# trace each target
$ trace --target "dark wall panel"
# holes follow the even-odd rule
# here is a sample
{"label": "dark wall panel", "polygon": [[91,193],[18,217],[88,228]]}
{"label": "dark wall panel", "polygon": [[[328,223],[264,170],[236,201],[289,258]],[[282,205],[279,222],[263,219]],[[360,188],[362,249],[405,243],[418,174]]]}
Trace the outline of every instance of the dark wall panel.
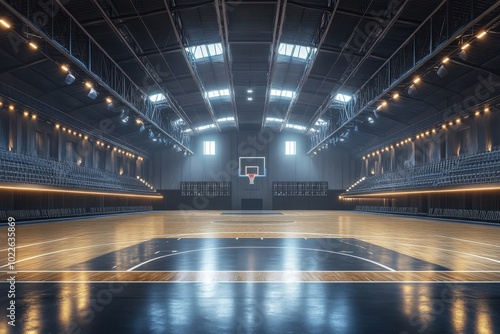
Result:
{"label": "dark wall panel", "polygon": [[[241,199],[263,199],[263,209],[273,209],[272,185],[273,181],[327,181],[330,189],[341,190],[349,186],[353,181],[349,151],[335,147],[323,151],[314,157],[306,156],[308,144],[306,137],[300,134],[286,132],[279,134],[267,129],[261,132],[244,131],[219,134],[202,134],[192,138],[192,149],[195,155],[191,156],[185,156],[172,149],[165,150],[155,155],[155,161],[153,169],[155,183],[153,187],[165,190],[180,190],[180,181],[232,181],[232,191],[231,208],[236,210],[241,209]],[[262,156],[266,158],[267,178],[255,178],[255,185],[250,185],[248,178],[240,178],[237,173],[238,159],[242,156]],[[213,140],[216,144],[216,156],[203,156],[203,141]],[[297,141],[297,153],[294,157],[285,155],[285,141]],[[323,209],[332,206],[331,200],[326,206],[322,205]]]}

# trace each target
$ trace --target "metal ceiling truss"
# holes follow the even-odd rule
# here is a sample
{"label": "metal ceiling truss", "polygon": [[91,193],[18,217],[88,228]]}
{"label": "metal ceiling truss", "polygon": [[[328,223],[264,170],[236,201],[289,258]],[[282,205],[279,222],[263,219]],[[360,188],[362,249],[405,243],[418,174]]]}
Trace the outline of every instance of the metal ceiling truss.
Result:
{"label": "metal ceiling truss", "polygon": [[239,125],[237,109],[235,99],[235,95],[233,75],[232,68],[232,58],[230,50],[228,20],[226,2],[225,0],[215,0],[214,4],[216,9],[218,26],[219,26],[219,33],[221,37],[222,43],[223,54],[225,67],[226,67],[227,77],[229,83],[230,95],[234,116],[236,127],[238,130]]}
{"label": "metal ceiling truss", "polygon": [[176,38],[182,51],[182,53],[188,66],[193,78],[197,85],[199,90],[202,95],[205,105],[209,113],[213,123],[216,127],[220,133],[221,129],[217,121],[217,118],[214,111],[210,101],[206,93],[207,92],[204,86],[202,78],[198,71],[196,63],[193,57],[188,54],[185,48],[188,44],[187,38],[184,34],[182,21],[178,12],[176,11],[172,11],[172,8],[176,7],[175,0],[163,0],[171,24],[175,33]]}
{"label": "metal ceiling truss", "polygon": [[339,4],[340,0],[328,0],[328,6],[329,10],[324,12],[322,16],[321,21],[317,29],[314,43],[316,48],[316,52],[310,54],[306,61],[305,67],[301,77],[299,80],[298,85],[295,96],[292,99],[285,114],[284,121],[281,126],[280,131],[282,131],[286,126],[291,118],[292,112],[295,106],[299,96],[312,70],[313,66],[322,46],[325,39],[329,31],[337,8]]}
{"label": "metal ceiling truss", "polygon": [[59,122],[63,124],[70,124],[71,128],[90,136],[102,140],[111,145],[125,149],[131,153],[147,158],[150,158],[150,154],[145,151],[108,134],[77,119],[66,113],[40,101],[25,93],[5,84],[5,83],[0,82],[0,95],[18,106],[21,106],[27,109],[34,109],[40,117],[55,122]]}
{"label": "metal ceiling truss", "polygon": [[308,154],[314,151],[335,135],[347,129],[352,122],[367,109],[426,64],[430,60],[459,38],[464,33],[468,31],[489,14],[500,6],[500,1],[491,0],[485,1],[485,10],[481,12],[474,10],[475,0],[444,0],[437,7],[411,35],[372,76],[358,91],[330,123],[331,131],[322,135],[313,135],[310,139],[311,147]]}
{"label": "metal ceiling truss", "polygon": [[375,48],[385,37],[402,13],[404,9],[411,0],[405,0],[397,9],[397,10],[394,14],[390,10],[393,2],[391,1],[385,13],[387,17],[392,17],[389,21],[384,17],[380,17],[379,29],[375,29],[369,34],[364,42],[360,47],[360,52],[364,55],[361,57],[355,57],[349,64],[340,78],[340,85],[332,91],[320,107],[315,113],[306,127],[306,132],[310,130],[310,128],[314,126],[316,122],[331,106],[334,101],[337,94],[340,93],[346,84],[357,72],[373,52]]}
{"label": "metal ceiling truss", "polygon": [[272,41],[270,49],[269,60],[269,69],[267,77],[266,94],[264,107],[262,120],[261,125],[261,129],[264,129],[266,122],[267,115],[269,107],[270,100],[270,96],[272,80],[274,73],[275,65],[277,60],[278,50],[283,29],[286,16],[286,12],[287,0],[277,0],[276,8],[276,12],[274,22],[274,27],[272,37]]}
{"label": "metal ceiling truss", "polygon": [[163,80],[157,72],[154,67],[146,56],[138,56],[143,53],[143,51],[139,44],[127,27],[123,25],[118,27],[107,13],[118,15],[118,13],[114,6],[103,0],[90,0],[97,8],[106,22],[115,34],[125,46],[136,61],[142,68],[149,78],[151,78],[159,90],[166,98],[164,102],[160,103],[155,103],[156,108],[160,109],[168,106],[178,115],[191,130],[194,130],[194,126],[187,115],[182,108],[164,85],[162,84]]}
{"label": "metal ceiling truss", "polygon": [[[189,148],[190,137],[181,132],[178,126],[169,121],[125,72],[105,51],[76,20],[58,0],[53,3],[53,7],[47,7],[47,3],[32,0],[28,1],[22,0],[12,1],[0,0],[1,4],[26,25],[30,29],[61,54],[73,65],[77,66],[83,77],[87,76],[104,88],[127,108],[134,112],[144,121],[150,124],[190,154],[194,154]],[[30,17],[38,18],[35,22]],[[77,71],[73,66],[72,71]]]}

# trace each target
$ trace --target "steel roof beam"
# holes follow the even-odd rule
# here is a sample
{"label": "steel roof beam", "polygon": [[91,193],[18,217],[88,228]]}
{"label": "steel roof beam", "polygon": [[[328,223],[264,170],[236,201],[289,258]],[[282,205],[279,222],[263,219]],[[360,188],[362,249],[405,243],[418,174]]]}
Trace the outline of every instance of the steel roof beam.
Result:
{"label": "steel roof beam", "polygon": [[271,89],[271,85],[278,52],[279,45],[284,25],[286,14],[286,10],[287,0],[278,0],[276,4],[276,13],[274,22],[274,26],[270,51],[269,58],[269,68],[267,80],[265,101],[263,115],[261,123],[261,128],[262,130],[265,126],[269,105]]}
{"label": "steel roof beam", "polygon": [[169,19],[180,47],[183,51],[182,53],[192,76],[197,85],[199,90],[202,95],[205,105],[208,111],[213,123],[216,127],[220,133],[221,129],[217,121],[217,118],[207,95],[206,94],[206,90],[196,67],[194,60],[190,59],[185,48],[187,42],[183,33],[181,20],[177,13],[174,13],[172,10],[173,6],[168,3],[174,4],[174,0],[163,0]]}
{"label": "steel roof beam", "polygon": [[233,78],[232,65],[232,57],[230,49],[229,37],[228,20],[225,0],[215,0],[214,3],[217,15],[217,20],[222,43],[223,54],[227,77],[229,84],[231,103],[232,104],[235,121],[236,128],[239,129],[239,123],[236,103],[235,98],[234,82]]}
{"label": "steel roof beam", "polygon": [[[316,52],[308,59],[307,59],[305,67],[301,77],[299,81],[295,96],[292,99],[288,107],[284,117],[284,121],[280,128],[280,132],[283,131],[291,117],[292,112],[295,106],[299,96],[311,72],[316,59],[330,29],[337,8],[339,4],[340,0],[329,0],[329,6],[330,10],[324,13],[320,24],[317,30]],[[335,1],[335,4],[332,2]]]}
{"label": "steel roof beam", "polygon": [[[41,26],[35,23],[27,16],[21,13],[17,8],[24,8],[26,5],[24,1],[12,2],[4,0],[0,0],[1,4],[43,40],[61,54],[70,62],[76,66],[73,71],[77,68],[85,75],[94,80],[120,102],[173,141],[186,151],[192,154],[194,153],[188,148],[189,136],[171,132],[176,129],[169,121],[165,121],[158,112],[153,104],[148,100],[146,95],[106,52],[68,11],[59,0],[55,0],[58,6],[58,18],[61,26],[70,26],[72,29],[57,30],[58,26],[48,24]],[[45,12],[43,7],[32,7],[28,9],[34,12]],[[35,5],[44,6],[43,2],[39,2]]]}
{"label": "steel roof beam", "polygon": [[[460,0],[444,0],[437,7],[408,38],[356,93],[354,98],[345,105],[341,113],[337,116],[336,123],[328,134],[314,139],[308,154],[314,151],[338,133],[364,111],[417,71],[433,58],[443,51],[463,34],[472,28],[494,11],[500,7],[500,2],[492,0],[487,1],[488,5],[484,11],[474,10],[475,1],[470,1],[465,4]],[[416,35],[422,36],[428,36],[429,40],[428,44],[419,48],[417,53]],[[498,15],[487,23],[482,25],[485,30],[497,21],[500,15]],[[461,13],[467,13],[458,18],[449,12],[459,7]],[[447,27],[442,34],[433,34],[434,27]],[[412,56],[411,62],[403,61],[408,55]],[[468,6],[467,10],[463,10],[464,5]]]}

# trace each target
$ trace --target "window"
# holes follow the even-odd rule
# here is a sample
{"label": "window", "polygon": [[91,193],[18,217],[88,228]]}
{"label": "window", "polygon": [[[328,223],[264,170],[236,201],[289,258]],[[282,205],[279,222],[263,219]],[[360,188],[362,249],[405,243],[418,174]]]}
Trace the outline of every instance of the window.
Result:
{"label": "window", "polygon": [[214,43],[216,44],[211,44],[195,46],[186,48],[186,51],[193,56],[195,60],[198,60],[218,56],[223,54],[222,44],[220,43]]}
{"label": "window", "polygon": [[271,89],[270,96],[279,97],[292,98],[295,96],[295,92],[286,90]]}
{"label": "window", "polygon": [[215,155],[215,141],[204,141],[203,144],[203,154],[206,155]]}
{"label": "window", "polygon": [[154,103],[160,103],[166,101],[166,97],[161,93],[157,94],[154,94],[149,96],[150,101]]}
{"label": "window", "polygon": [[210,91],[205,93],[205,96],[210,99],[214,98],[218,98],[231,95],[229,89],[222,89],[220,90]]}
{"label": "window", "polygon": [[286,141],[285,144],[285,154],[288,155],[296,155],[296,141]]}
{"label": "window", "polygon": [[278,54],[280,55],[292,57],[297,58],[302,60],[306,60],[310,55],[315,53],[316,52],[316,48],[309,47],[284,43],[281,43],[278,50]]}

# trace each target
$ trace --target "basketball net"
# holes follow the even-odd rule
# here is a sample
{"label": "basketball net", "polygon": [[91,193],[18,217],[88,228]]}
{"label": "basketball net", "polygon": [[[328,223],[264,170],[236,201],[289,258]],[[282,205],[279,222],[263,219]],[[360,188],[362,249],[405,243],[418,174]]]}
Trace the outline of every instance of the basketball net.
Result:
{"label": "basketball net", "polygon": [[248,183],[250,184],[254,184],[254,180],[256,175],[254,174],[247,174],[250,182]]}

